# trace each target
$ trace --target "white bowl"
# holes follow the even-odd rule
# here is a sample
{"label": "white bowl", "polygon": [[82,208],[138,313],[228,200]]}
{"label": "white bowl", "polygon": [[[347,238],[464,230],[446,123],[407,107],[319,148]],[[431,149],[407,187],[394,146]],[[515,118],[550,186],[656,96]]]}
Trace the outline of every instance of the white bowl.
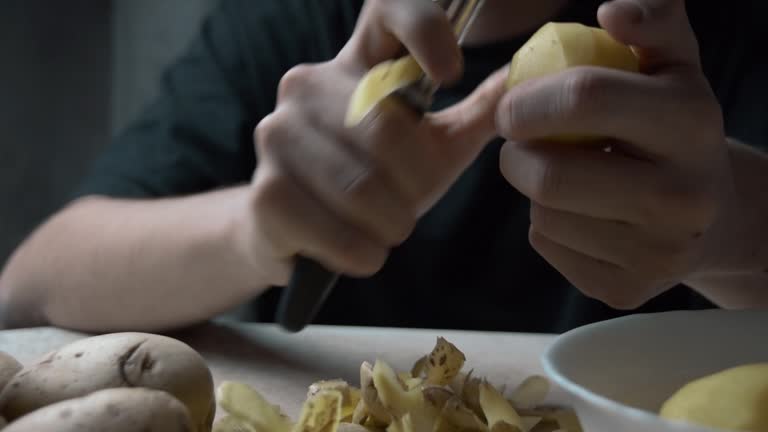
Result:
{"label": "white bowl", "polygon": [[691,380],[731,367],[753,362],[768,362],[768,311],[733,311],[709,310],[636,315],[585,326],[561,335],[543,356],[543,366],[550,379],[568,394],[569,402],[575,408],[585,432],[662,431],[690,432],[712,430],[705,428],[663,419],[656,414],[664,401],[683,385]]}

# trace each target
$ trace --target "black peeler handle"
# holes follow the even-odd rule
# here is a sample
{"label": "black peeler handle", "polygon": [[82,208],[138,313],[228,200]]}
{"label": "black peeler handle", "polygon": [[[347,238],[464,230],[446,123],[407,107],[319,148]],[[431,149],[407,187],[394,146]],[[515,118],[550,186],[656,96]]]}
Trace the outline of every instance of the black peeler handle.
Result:
{"label": "black peeler handle", "polygon": [[318,263],[301,255],[296,261],[292,276],[280,299],[277,312],[277,322],[286,330],[293,332],[298,332],[304,329],[315,318],[340,276],[328,270]]}

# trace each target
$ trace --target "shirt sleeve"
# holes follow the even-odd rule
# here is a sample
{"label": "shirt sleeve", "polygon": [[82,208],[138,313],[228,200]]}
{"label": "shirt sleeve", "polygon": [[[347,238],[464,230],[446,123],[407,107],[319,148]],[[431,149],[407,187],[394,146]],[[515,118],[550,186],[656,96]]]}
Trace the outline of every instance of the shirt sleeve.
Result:
{"label": "shirt sleeve", "polygon": [[259,121],[274,108],[278,83],[284,73],[296,64],[330,59],[346,38],[345,29],[354,27],[355,15],[339,5],[324,9],[323,4],[342,3],[299,0],[224,0],[205,20],[198,35],[183,55],[164,72],[157,96],[132,123],[113,140],[96,160],[73,196],[100,195],[127,198],[146,198],[185,195],[248,182],[257,163],[251,134]]}

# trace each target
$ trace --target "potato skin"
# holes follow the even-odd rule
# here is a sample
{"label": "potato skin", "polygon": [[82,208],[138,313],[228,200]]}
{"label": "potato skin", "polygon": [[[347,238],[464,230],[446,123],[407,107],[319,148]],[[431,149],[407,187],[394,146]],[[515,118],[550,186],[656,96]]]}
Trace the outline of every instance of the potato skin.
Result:
{"label": "potato skin", "polygon": [[0,351],[0,391],[4,390],[3,389],[11,380],[23,367],[17,360],[8,354],[4,352]]}
{"label": "potato skin", "polygon": [[166,392],[141,388],[115,388],[95,392],[87,396],[63,401],[47,406],[23,416],[6,427],[2,432],[99,432],[103,431],[118,432],[193,432],[194,428],[187,407]]}
{"label": "potato skin", "polygon": [[211,431],[215,408],[215,402],[212,376],[202,357],[188,345],[168,337],[142,333],[115,333],[78,340],[46,355],[40,360],[17,373],[0,395],[0,414],[11,422],[19,417],[50,404],[73,398],[83,397],[97,390],[126,387],[141,387],[166,391],[175,397],[188,408],[197,432]]}

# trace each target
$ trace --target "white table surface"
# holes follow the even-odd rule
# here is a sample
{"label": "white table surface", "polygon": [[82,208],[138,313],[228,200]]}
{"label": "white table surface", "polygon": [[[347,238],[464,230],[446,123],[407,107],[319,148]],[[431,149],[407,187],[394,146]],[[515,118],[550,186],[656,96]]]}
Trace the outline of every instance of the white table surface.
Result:
{"label": "white table surface", "polygon": [[[514,385],[529,374],[542,374],[540,356],[554,339],[553,335],[539,335],[481,332],[313,326],[298,334],[289,334],[272,325],[216,323],[173,336],[187,343],[201,353],[207,361],[217,385],[224,380],[242,381],[252,385],[272,402],[281,406],[289,416],[295,417],[305,397],[307,388],[312,382],[323,379],[342,378],[359,386],[359,366],[364,361],[385,360],[398,370],[409,370],[414,361],[431,350],[438,336],[445,337],[465,353],[467,360],[465,370],[474,369],[476,376],[486,376],[492,383]],[[87,335],[53,328],[0,331],[0,350],[9,353],[23,363],[28,363],[48,352]],[[555,388],[549,401],[563,404],[563,394]]]}

